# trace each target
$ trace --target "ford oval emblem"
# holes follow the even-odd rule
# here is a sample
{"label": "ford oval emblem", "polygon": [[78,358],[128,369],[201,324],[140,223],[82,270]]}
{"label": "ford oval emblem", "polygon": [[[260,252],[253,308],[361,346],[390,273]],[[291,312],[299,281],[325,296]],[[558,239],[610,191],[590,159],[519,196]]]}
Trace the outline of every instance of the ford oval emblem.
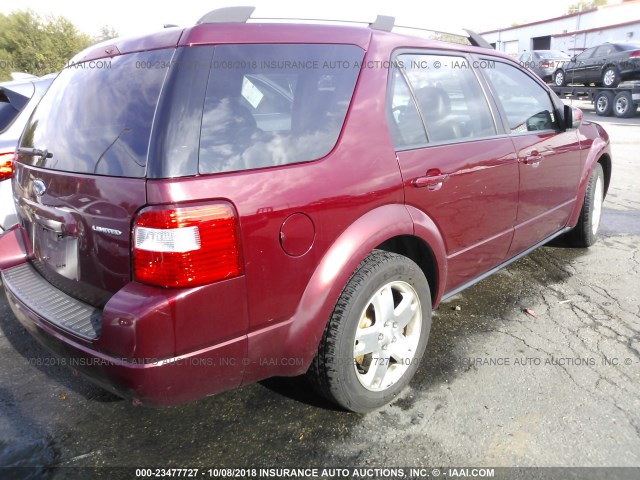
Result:
{"label": "ford oval emblem", "polygon": [[32,187],[32,191],[35,195],[39,197],[43,195],[46,191],[46,187],[45,183],[41,180],[37,179],[33,181]]}

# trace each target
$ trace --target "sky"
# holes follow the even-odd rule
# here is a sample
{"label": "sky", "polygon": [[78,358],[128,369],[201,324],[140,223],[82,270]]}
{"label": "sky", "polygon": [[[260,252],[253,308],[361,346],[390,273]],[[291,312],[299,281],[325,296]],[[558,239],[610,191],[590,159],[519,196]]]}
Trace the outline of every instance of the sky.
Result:
{"label": "sky", "polygon": [[538,0],[527,7],[522,3],[512,0],[482,0],[478,1],[448,0],[441,2],[424,2],[405,0],[371,0],[367,1],[325,0],[314,2],[283,0],[222,0],[207,2],[195,0],[181,0],[174,2],[151,2],[127,0],[110,0],[106,2],[81,2],[74,0],[0,0],[0,13],[7,14],[15,10],[31,9],[42,16],[50,14],[64,16],[73,22],[79,30],[93,36],[99,35],[102,26],[110,25],[122,36],[130,36],[162,29],[163,24],[168,23],[184,26],[191,26],[208,11],[220,7],[240,5],[252,5],[257,7],[254,17],[325,18],[370,22],[379,14],[395,16],[397,25],[421,27],[446,31],[458,31],[462,28],[468,28],[479,32],[564,15],[571,4],[575,4],[578,0]]}

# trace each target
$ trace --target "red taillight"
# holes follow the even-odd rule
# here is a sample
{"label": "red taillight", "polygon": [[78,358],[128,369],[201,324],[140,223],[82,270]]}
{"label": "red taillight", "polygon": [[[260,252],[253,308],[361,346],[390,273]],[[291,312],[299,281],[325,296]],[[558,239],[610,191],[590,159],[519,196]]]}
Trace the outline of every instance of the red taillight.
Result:
{"label": "red taillight", "polygon": [[635,51],[630,54],[630,58],[640,58],[640,50],[636,50],[638,51]]}
{"label": "red taillight", "polygon": [[5,153],[0,155],[0,181],[11,178],[13,173],[13,163],[15,155],[14,153]]}
{"label": "red taillight", "polygon": [[540,67],[543,68],[551,68],[553,66],[553,62],[548,61],[544,61],[540,63]]}
{"label": "red taillight", "polygon": [[241,275],[243,270],[238,236],[236,217],[231,205],[219,203],[208,206],[183,207],[167,209],[154,209],[143,211],[136,219],[133,235],[133,261],[134,279],[140,282],[165,287],[194,287]]}

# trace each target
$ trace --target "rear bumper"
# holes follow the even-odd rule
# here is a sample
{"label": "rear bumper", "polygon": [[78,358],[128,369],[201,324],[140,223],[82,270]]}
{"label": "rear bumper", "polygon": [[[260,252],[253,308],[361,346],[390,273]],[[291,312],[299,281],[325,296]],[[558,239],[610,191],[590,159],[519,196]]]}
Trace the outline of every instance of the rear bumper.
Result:
{"label": "rear bumper", "polygon": [[539,75],[543,80],[547,80],[552,79],[555,69],[553,68],[540,68]]}
{"label": "rear bumper", "polygon": [[[21,233],[14,229],[0,239],[0,268],[8,303],[21,324],[41,343],[60,358],[60,363],[75,369],[100,386],[123,397],[134,399],[151,406],[166,406],[178,404],[237,387],[241,384],[245,368],[246,348],[246,318],[238,292],[244,292],[243,278],[195,289],[165,290],[132,283],[116,293],[99,314],[100,328],[95,330],[95,339],[84,330],[73,330],[71,315],[60,314],[79,307],[77,318],[82,322],[84,312],[89,311],[95,327],[95,309],[57,291],[43,291],[37,287],[38,279],[19,282],[15,276],[33,274],[25,256],[20,260]],[[217,298],[240,301],[234,304],[235,329],[229,328],[230,310],[223,308],[212,314],[203,299]],[[243,332],[233,336],[233,329]]]}
{"label": "rear bumper", "polygon": [[243,339],[239,339],[176,357],[161,359],[150,358],[138,359],[126,359],[107,354],[91,348],[60,333],[46,320],[31,310],[14,296],[10,290],[6,288],[7,299],[12,310],[22,325],[44,346],[59,357],[60,364],[73,368],[101,387],[123,397],[138,400],[143,404],[154,406],[167,406],[179,404],[236,387],[242,382],[242,359],[245,354],[245,343]]}

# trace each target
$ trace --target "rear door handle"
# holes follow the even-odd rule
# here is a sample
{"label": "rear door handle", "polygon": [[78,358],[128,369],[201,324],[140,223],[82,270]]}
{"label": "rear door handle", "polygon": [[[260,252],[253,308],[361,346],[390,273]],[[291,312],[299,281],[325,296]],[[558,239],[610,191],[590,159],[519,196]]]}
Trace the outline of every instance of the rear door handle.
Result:
{"label": "rear door handle", "polygon": [[433,175],[418,177],[414,179],[412,183],[414,187],[418,188],[422,188],[426,187],[429,191],[436,191],[443,187],[444,182],[448,180],[449,176],[448,174],[441,174],[439,175]]}

